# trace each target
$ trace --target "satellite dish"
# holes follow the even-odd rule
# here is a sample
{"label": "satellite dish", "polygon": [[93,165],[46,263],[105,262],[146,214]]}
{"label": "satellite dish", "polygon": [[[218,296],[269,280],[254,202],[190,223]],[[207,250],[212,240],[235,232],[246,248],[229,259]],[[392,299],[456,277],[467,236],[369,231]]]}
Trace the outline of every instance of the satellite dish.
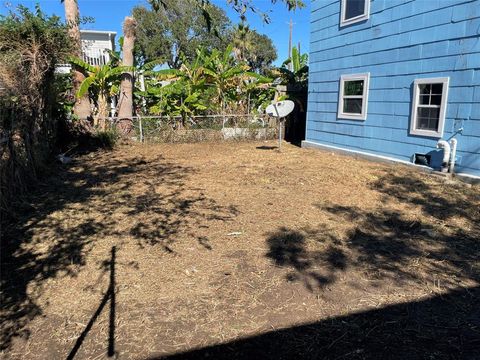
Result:
{"label": "satellite dish", "polygon": [[282,135],[282,120],[293,111],[295,105],[293,101],[289,100],[283,100],[285,101],[280,101],[270,105],[265,110],[268,115],[276,117],[279,119],[279,151],[281,151]]}
{"label": "satellite dish", "polygon": [[280,118],[282,118],[288,115],[293,111],[294,107],[295,106],[293,101],[289,100],[283,100],[285,101],[280,101],[270,105],[265,110],[268,115]]}
{"label": "satellite dish", "polygon": [[273,81],[272,85],[276,86],[281,84],[283,81],[284,80],[280,77],[278,77]]}

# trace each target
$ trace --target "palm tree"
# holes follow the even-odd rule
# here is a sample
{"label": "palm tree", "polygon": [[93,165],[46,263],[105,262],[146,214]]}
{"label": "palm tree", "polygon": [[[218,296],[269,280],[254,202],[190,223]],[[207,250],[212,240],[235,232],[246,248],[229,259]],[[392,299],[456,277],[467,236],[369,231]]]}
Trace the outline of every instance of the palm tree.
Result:
{"label": "palm tree", "polygon": [[[120,88],[119,105],[118,116],[121,118],[131,118],[133,115],[133,100],[134,78],[133,72],[124,72],[122,76]],[[124,39],[123,40],[123,66],[130,67],[134,67],[134,46],[136,34],[136,22],[134,18],[127,16],[124,21],[123,28]]]}
{"label": "palm tree", "polygon": [[235,27],[232,38],[233,52],[235,57],[238,62],[247,62],[247,54],[251,53],[251,49],[255,46],[252,42],[251,30],[248,25],[243,22]]}
{"label": "palm tree", "polygon": [[[65,11],[65,17],[68,27],[68,33],[74,45],[74,52],[70,55],[80,58],[82,54],[81,42],[79,26],[79,12],[77,0],[63,0]],[[77,99],[74,106],[74,114],[80,119],[85,119],[91,116],[91,107],[87,94]],[[73,72],[73,89],[76,94],[85,78],[83,73],[74,69]]]}
{"label": "palm tree", "polygon": [[115,94],[122,74],[126,72],[130,72],[134,71],[134,67],[122,66],[116,66],[116,64],[111,61],[104,65],[100,66],[93,66],[78,58],[71,58],[70,62],[78,71],[82,72],[85,77],[76,94],[78,99],[79,98],[90,95],[97,107],[95,122],[95,126],[101,118],[101,126],[104,127],[104,119],[108,116],[110,97]]}

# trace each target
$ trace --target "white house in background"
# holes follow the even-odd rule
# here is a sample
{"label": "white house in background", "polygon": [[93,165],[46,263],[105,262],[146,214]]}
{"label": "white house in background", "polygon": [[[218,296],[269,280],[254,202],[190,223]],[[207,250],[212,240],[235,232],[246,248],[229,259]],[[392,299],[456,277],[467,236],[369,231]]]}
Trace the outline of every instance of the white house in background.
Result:
{"label": "white house in background", "polygon": [[[86,30],[80,30],[81,35],[82,57],[83,60],[91,65],[95,65],[100,66],[106,64],[110,59],[110,53],[106,50],[115,51],[115,40],[116,32],[108,31]],[[58,73],[69,73],[71,68],[70,64],[58,64],[56,71]]]}
{"label": "white house in background", "polygon": [[82,53],[83,60],[91,65],[103,65],[107,63],[111,59],[107,50],[114,51],[115,47],[115,40],[116,32],[108,31],[82,30],[79,32],[81,33]]}
{"label": "white house in background", "polygon": [[[110,61],[110,55],[108,50],[113,51],[115,50],[115,40],[116,32],[108,31],[86,30],[80,30],[82,51],[82,60],[93,66],[100,66],[104,65]],[[71,64],[58,64],[56,68],[56,73],[61,74],[68,74],[71,70]],[[114,96],[111,100],[111,114],[115,114],[116,104],[116,97]]]}

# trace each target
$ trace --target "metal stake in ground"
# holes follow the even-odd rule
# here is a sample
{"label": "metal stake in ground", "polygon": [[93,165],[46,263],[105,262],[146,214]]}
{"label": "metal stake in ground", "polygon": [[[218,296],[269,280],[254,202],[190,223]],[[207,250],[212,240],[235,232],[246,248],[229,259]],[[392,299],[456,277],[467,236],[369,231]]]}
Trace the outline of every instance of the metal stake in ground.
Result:
{"label": "metal stake in ground", "polygon": [[279,129],[279,152],[281,152],[282,134],[282,119],[278,110],[277,104],[273,104],[273,106],[275,110],[275,114],[274,116],[278,117]]}
{"label": "metal stake in ground", "polygon": [[270,116],[277,117],[279,122],[279,151],[281,151],[282,135],[282,126],[286,116],[290,114],[293,110],[295,105],[294,105],[293,101],[287,100],[283,100],[285,101],[280,101],[272,104],[267,107],[265,111]]}
{"label": "metal stake in ground", "polygon": [[282,137],[282,133],[283,121],[286,119],[284,118],[279,118],[279,151],[281,152]]}

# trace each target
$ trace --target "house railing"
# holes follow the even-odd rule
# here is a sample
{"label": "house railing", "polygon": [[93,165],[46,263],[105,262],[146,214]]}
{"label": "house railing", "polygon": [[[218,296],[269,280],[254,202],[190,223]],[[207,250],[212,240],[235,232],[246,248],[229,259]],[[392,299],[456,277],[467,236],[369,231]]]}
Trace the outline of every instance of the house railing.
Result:
{"label": "house railing", "polygon": [[106,49],[94,48],[90,48],[88,49],[83,49],[82,54],[82,59],[89,64],[95,66],[102,66],[106,64],[107,64],[110,59],[109,55]]}

